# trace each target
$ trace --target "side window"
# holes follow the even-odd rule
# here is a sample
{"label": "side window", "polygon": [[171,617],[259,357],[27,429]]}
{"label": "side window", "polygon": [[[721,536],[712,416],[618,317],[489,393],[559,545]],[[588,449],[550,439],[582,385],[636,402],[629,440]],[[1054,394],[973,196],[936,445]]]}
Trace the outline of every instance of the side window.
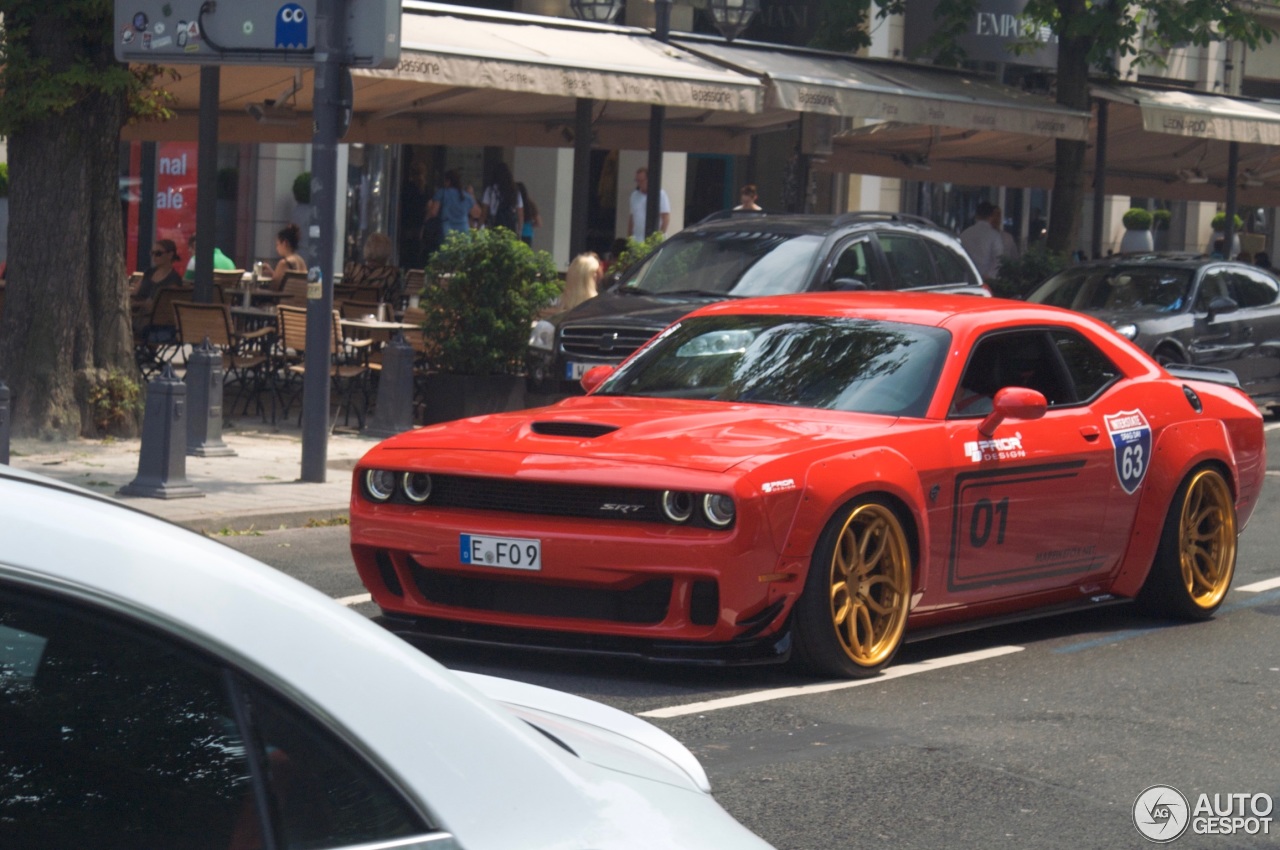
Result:
{"label": "side window", "polygon": [[1193,310],[1198,313],[1208,313],[1209,305],[1214,298],[1221,296],[1230,298],[1227,273],[1221,270],[1215,270],[1205,274],[1202,280],[1195,299]]}
{"label": "side window", "polygon": [[979,283],[968,266],[953,250],[932,240],[926,239],[926,243],[941,277],[941,282],[945,284],[975,284]]}
{"label": "side window", "polygon": [[1053,340],[1065,364],[1075,388],[1078,401],[1086,402],[1097,396],[1104,389],[1120,377],[1120,370],[1100,351],[1089,341],[1072,332],[1060,331],[1053,334]]}
{"label": "side window", "polygon": [[1068,405],[1074,400],[1065,383],[1055,354],[1046,344],[1049,338],[1042,330],[999,333],[983,338],[975,347],[966,366],[950,410],[951,417],[984,416],[992,411],[995,392],[1009,386],[1027,387],[1043,393],[1050,407]]}
{"label": "side window", "polygon": [[1280,287],[1274,279],[1260,274],[1254,274],[1242,272],[1236,272],[1231,275],[1231,284],[1232,296],[1241,307],[1264,307],[1275,303],[1280,295]]}
{"label": "side window", "polygon": [[[105,835],[112,846],[223,850],[260,848],[263,818],[256,804],[254,764],[274,802],[276,845],[281,848],[321,848],[415,835],[426,831],[417,815],[387,784],[315,723],[257,688],[232,686],[238,679],[214,660],[163,635],[80,605],[0,586],[0,762],[21,769],[0,771],[0,847],[45,847],[54,850],[102,846]],[[248,735],[237,716],[254,724]]]}
{"label": "side window", "polygon": [[877,236],[894,280],[893,286],[897,288],[907,288],[928,286],[938,284],[925,240],[912,236],[902,234],[882,233]]}
{"label": "side window", "polygon": [[858,281],[869,289],[884,288],[882,282],[877,279],[869,239],[859,239],[842,247],[831,272],[830,280],[833,285],[836,280],[845,279]]}

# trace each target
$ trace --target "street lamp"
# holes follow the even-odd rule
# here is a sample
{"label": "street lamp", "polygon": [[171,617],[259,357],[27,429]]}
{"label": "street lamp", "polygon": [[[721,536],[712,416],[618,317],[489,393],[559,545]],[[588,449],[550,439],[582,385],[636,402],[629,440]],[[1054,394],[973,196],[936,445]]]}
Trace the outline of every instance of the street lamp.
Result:
{"label": "street lamp", "polygon": [[575,16],[581,20],[599,23],[607,23],[613,21],[621,7],[621,0],[570,0],[570,7]]}
{"label": "street lamp", "polygon": [[753,16],[760,10],[760,0],[708,0],[708,7],[714,23],[726,40],[731,41],[743,32],[749,25]]}

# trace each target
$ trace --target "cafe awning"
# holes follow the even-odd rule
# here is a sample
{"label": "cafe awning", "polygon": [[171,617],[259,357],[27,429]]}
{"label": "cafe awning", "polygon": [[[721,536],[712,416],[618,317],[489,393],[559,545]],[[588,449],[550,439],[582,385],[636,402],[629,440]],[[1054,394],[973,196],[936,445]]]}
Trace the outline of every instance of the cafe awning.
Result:
{"label": "cafe awning", "polygon": [[[1267,139],[1280,132],[1280,102],[1229,97],[1143,86],[1099,84],[1093,88],[1094,97],[1109,102],[1106,156],[1106,194],[1181,200],[1222,202],[1225,198],[1230,141],[1239,143],[1238,202],[1243,205],[1280,206],[1280,151]],[[1052,140],[1003,131],[973,130],[922,126],[891,122],[847,131],[834,140],[833,153],[817,166],[825,170],[880,175],[922,181],[949,182],[976,186],[997,185],[1048,189],[1053,183],[1056,150]],[[1085,181],[1092,182],[1097,141],[1095,121],[1090,128]]]}
{"label": "cafe awning", "polygon": [[1089,114],[1061,107],[1048,98],[1003,85],[975,74],[825,52],[682,38],[677,43],[693,52],[745,74],[754,74],[768,82],[766,106],[770,108],[843,117],[896,121],[900,123],[1007,132],[1043,137],[1086,138]]}
{"label": "cafe awning", "polygon": [[[547,16],[513,14],[406,0],[402,17],[402,58],[395,69],[353,69],[354,111],[345,142],[526,146],[570,146],[579,98],[594,100],[592,131],[600,147],[644,148],[650,104],[667,106],[667,148],[674,150],[746,153],[751,133],[742,126],[763,111],[765,86],[757,77],[740,73],[651,37],[645,29],[588,24]],[[227,65],[220,68],[220,139],[225,142],[311,141],[312,70]],[[180,66],[163,85],[177,96],[176,121],[128,127],[125,139],[195,139],[198,124],[199,74],[195,66]],[[256,119],[247,110],[272,102]]]}

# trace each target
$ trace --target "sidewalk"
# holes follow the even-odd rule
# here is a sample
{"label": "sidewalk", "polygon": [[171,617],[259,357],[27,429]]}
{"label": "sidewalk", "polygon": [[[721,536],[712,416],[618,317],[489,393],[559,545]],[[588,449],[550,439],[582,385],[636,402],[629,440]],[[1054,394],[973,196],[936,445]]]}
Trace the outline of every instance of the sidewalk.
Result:
{"label": "sidewalk", "polygon": [[223,429],[223,442],[236,453],[234,457],[185,457],[185,479],[203,496],[173,499],[119,496],[117,491],[137,478],[141,440],[45,442],[34,439],[13,439],[10,446],[10,465],[118,498],[121,502],[195,530],[207,532],[261,530],[303,526],[348,515],[352,472],[356,461],[378,440],[340,432],[328,437],[326,480],[322,483],[300,482],[302,449],[301,430],[290,425],[270,426],[247,422],[241,427]]}

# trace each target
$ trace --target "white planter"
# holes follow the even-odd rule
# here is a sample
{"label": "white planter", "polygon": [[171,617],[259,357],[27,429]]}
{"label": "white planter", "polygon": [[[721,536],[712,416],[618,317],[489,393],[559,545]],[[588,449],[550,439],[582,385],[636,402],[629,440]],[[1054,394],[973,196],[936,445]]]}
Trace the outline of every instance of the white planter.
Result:
{"label": "white planter", "polygon": [[1151,230],[1126,230],[1120,244],[1120,253],[1135,253],[1152,252],[1154,248],[1153,236]]}

